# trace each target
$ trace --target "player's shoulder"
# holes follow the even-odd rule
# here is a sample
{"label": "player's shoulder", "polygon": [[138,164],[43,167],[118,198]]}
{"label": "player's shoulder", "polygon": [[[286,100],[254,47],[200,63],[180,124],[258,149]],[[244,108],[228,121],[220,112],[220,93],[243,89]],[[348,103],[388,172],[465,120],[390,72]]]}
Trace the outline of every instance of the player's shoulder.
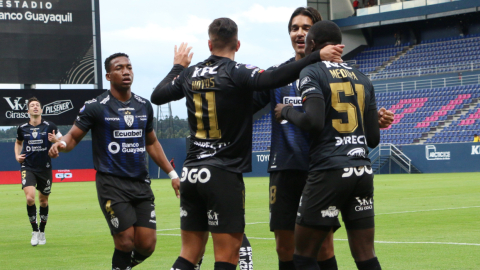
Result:
{"label": "player's shoulder", "polygon": [[26,123],[22,123],[17,126],[17,130],[22,130],[29,125],[29,122],[24,122]]}
{"label": "player's shoulder", "polygon": [[290,63],[295,61],[295,57],[293,57],[289,59],[288,60],[283,62],[279,64],[277,64],[273,66],[268,68],[267,70],[274,70],[282,66]]}
{"label": "player's shoulder", "polygon": [[140,103],[143,104],[150,104],[149,100],[146,99],[134,93],[132,93],[132,95],[134,99],[135,100]]}
{"label": "player's shoulder", "polygon": [[48,126],[55,126],[55,125],[52,121],[46,120],[42,120],[42,123]]}

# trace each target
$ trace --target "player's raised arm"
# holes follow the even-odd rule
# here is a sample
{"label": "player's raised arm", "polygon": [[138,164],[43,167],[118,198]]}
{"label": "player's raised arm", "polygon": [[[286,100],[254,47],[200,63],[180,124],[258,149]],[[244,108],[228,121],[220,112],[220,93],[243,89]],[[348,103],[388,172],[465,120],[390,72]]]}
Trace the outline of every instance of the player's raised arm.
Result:
{"label": "player's raised arm", "polygon": [[[302,93],[303,106],[305,113],[295,110],[291,104],[277,104],[275,110],[275,116],[278,122],[285,119],[304,130],[311,132],[320,132],[323,130],[325,122],[325,104],[323,94],[319,84],[320,78],[314,67],[307,67],[302,71],[300,76],[305,83],[301,84],[300,89]],[[313,78],[307,81],[302,78]]]}
{"label": "player's raised arm", "polygon": [[183,77],[179,77],[182,71],[190,65],[194,53],[190,53],[192,47],[187,47],[189,43],[181,43],[177,51],[177,46],[175,46],[174,53],[174,65],[171,70],[167,75],[157,86],[153,92],[151,96],[151,102],[158,105],[183,98],[183,94],[181,90],[181,86],[182,80],[176,80]]}
{"label": "player's raised arm", "polygon": [[178,176],[168,160],[165,154],[161,145],[157,139],[154,131],[146,133],[146,150],[152,159],[164,172],[168,174],[172,181],[172,186],[174,190],[178,199],[180,196],[179,189],[180,185],[180,181]]}

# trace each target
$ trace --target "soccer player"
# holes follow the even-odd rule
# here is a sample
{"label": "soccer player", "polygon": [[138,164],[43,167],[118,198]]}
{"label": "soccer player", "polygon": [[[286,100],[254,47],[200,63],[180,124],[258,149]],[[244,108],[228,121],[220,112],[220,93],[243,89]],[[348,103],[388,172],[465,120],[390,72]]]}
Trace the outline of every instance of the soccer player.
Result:
{"label": "soccer player", "polygon": [[322,53],[314,52],[308,57],[272,71],[265,71],[255,66],[240,64],[234,61],[235,54],[241,46],[237,38],[237,24],[229,18],[219,18],[210,23],[208,45],[212,55],[207,59],[193,66],[180,65],[175,59],[183,56],[191,59],[188,48],[182,44],[174,60],[174,67],[152,93],[151,100],[154,104],[162,104],[185,97],[191,135],[190,146],[183,169],[180,187],[181,192],[180,205],[182,247],[180,255],[171,269],[192,270],[202,256],[210,230],[214,245],[215,269],[235,270],[239,256],[239,250],[243,239],[245,222],[244,200],[245,192],[242,173],[251,171],[252,115],[253,91],[278,87],[298,78],[299,71],[308,64],[320,61],[320,55],[330,51],[332,46],[324,48]]}
{"label": "soccer player", "polygon": [[151,182],[146,167],[146,151],[158,166],[167,173],[172,180],[172,184],[178,197],[179,178],[166,157],[153,129],[153,109],[149,101],[131,92],[131,87],[134,76],[129,56],[123,53],[117,53],[108,57],[105,61],[106,78],[110,83],[110,90],[91,100],[87,101],[81,109],[72,128],[63,140],[53,145],[49,152],[50,157],[57,157],[60,152],[69,152],[78,144],[88,131],[92,129],[92,143],[94,164],[96,171],[96,185],[99,204],[111,231],[115,246],[112,262],[112,269],[130,269],[142,262],[154,252],[156,241],[156,217],[154,201],[154,195],[150,186]]}
{"label": "soccer player", "polygon": [[[285,121],[281,123],[272,118],[272,128],[270,157],[268,170],[270,174],[270,230],[274,232],[276,243],[276,248],[279,261],[279,270],[294,270],[293,256],[294,250],[294,234],[295,222],[299,201],[308,176],[309,146],[308,133],[289,122]],[[305,38],[311,26],[322,19],[318,11],[311,7],[299,7],[292,14],[288,25],[292,46],[295,52],[295,56],[278,66],[280,66],[305,57]],[[298,87],[298,81],[273,90],[254,93],[254,111],[258,111],[270,103],[273,116],[276,103],[282,103],[286,104],[293,103],[294,109],[303,112],[300,94]],[[321,270],[333,270],[338,269],[334,254],[333,241],[333,234],[330,234],[323,243],[317,258]],[[382,108],[378,111],[380,127],[387,128],[393,121],[393,113]],[[341,62],[341,56],[344,45],[334,46],[335,50],[330,59],[335,62]],[[267,70],[272,70],[279,67],[275,66]]]}
{"label": "soccer player", "polygon": [[[52,144],[56,142],[62,135],[58,130],[56,125],[52,122],[42,119],[42,109],[40,101],[36,98],[32,96],[27,103],[30,120],[26,123],[20,125],[17,129],[17,136],[14,149],[16,159],[21,165],[21,172],[22,188],[25,194],[27,203],[27,212],[33,230],[31,240],[31,246],[46,245],[45,228],[48,218],[48,199],[51,192],[52,182],[52,171],[51,160],[48,154],[48,150]],[[40,204],[40,227],[37,223],[37,212],[35,202],[35,187],[38,191],[38,195]]]}
{"label": "soccer player", "polygon": [[[345,64],[339,64],[326,61],[310,65],[301,72],[299,89],[302,94],[304,113],[296,110],[290,105],[278,104],[275,109],[275,116],[278,121],[285,119],[309,132],[311,137],[309,175],[300,202],[296,220],[294,261],[296,269],[303,270],[319,269],[316,259],[321,244],[331,232],[339,229],[338,215],[340,211],[347,230],[351,253],[359,269],[382,269],[375,255],[374,246],[373,174],[368,156],[368,147],[375,148],[380,140],[379,122],[373,86],[367,77],[356,69]],[[340,30],[337,25],[329,21],[322,21],[314,24],[307,35],[305,52],[307,56],[313,51],[331,44],[340,44],[342,39]]]}

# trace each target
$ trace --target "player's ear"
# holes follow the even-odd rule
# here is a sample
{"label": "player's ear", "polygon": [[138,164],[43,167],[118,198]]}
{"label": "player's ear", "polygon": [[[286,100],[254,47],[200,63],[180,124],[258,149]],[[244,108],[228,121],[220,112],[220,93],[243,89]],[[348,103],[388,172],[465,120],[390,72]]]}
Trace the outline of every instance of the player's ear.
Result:
{"label": "player's ear", "polygon": [[110,81],[110,73],[106,73],[106,75],[105,76],[107,81]]}
{"label": "player's ear", "polygon": [[241,44],[239,40],[237,42],[236,51],[237,53],[239,49]]}
{"label": "player's ear", "polygon": [[311,48],[311,52],[313,52],[315,50],[316,46],[316,44],[314,40],[312,38],[310,41]]}
{"label": "player's ear", "polygon": [[208,43],[209,51],[212,52],[213,48],[211,40],[209,38]]}

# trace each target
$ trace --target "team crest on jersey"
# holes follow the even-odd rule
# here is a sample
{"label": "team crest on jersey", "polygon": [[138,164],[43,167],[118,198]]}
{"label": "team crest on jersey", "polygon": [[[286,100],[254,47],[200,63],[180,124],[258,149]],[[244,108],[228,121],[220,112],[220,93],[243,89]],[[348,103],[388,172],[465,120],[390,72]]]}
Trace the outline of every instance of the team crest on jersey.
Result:
{"label": "team crest on jersey", "polygon": [[33,129],[32,135],[35,139],[36,138],[38,134],[37,129]]}
{"label": "team crest on jersey", "polygon": [[130,111],[125,111],[124,119],[126,124],[130,127],[132,126],[134,121],[134,117],[131,113]]}

